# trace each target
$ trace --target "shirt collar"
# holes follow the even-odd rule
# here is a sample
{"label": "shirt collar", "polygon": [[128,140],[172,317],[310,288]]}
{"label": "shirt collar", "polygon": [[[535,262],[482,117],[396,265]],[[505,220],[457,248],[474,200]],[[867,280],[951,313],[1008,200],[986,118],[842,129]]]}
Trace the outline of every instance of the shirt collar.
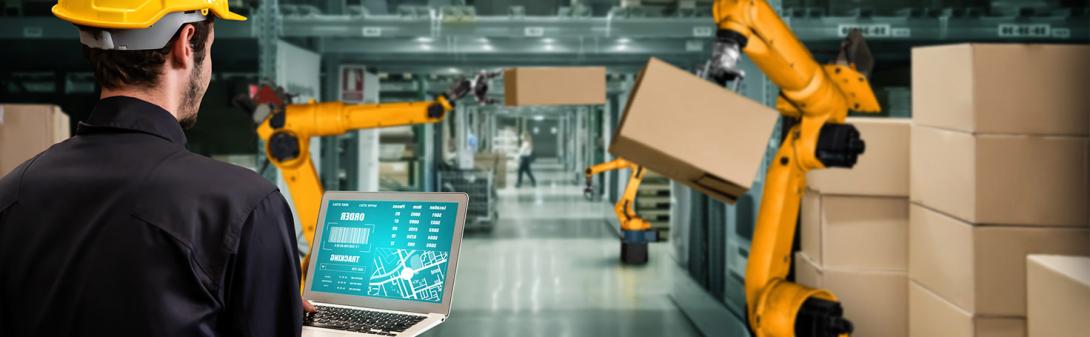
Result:
{"label": "shirt collar", "polygon": [[180,145],[185,145],[187,140],[183,130],[177,119],[169,112],[157,105],[135,98],[123,96],[115,96],[101,99],[95,107],[87,121],[79,123],[77,134],[87,133],[100,128],[108,128],[130,130],[150,134]]}

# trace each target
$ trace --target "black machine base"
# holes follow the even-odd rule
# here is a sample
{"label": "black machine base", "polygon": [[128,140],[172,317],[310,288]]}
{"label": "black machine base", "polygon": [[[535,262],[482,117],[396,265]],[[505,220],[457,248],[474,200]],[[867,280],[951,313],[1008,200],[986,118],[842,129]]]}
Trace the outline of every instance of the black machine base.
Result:
{"label": "black machine base", "polygon": [[634,265],[642,265],[647,263],[649,259],[648,256],[648,242],[643,242],[637,243],[621,242],[621,261],[623,264]]}

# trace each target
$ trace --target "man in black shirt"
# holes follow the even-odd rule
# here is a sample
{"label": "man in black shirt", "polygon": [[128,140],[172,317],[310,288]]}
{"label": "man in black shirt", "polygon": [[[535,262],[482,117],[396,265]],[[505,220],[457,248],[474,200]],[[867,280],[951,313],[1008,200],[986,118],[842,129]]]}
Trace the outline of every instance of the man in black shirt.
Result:
{"label": "man in black shirt", "polygon": [[276,187],[253,172],[187,152],[183,126],[192,125],[211,74],[210,49],[215,35],[208,5],[218,17],[232,19],[224,0],[178,1],[195,7],[167,13],[145,35],[133,34],[86,19],[89,0],[66,0],[53,9],[59,18],[80,24],[81,42],[103,92],[88,121],[79,124],[76,135],[24,163],[0,181],[0,336],[299,336],[303,312],[299,289],[300,272],[294,226],[288,205]]}

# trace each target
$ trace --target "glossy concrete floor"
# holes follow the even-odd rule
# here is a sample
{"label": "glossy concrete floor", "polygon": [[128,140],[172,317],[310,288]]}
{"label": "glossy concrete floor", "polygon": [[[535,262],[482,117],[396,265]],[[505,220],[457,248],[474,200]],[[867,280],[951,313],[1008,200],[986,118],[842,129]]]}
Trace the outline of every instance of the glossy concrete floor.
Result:
{"label": "glossy concrete floor", "polygon": [[557,164],[542,163],[534,168],[539,182],[537,187],[508,188],[500,191],[499,220],[491,233],[467,233],[462,246],[451,318],[425,336],[695,336],[700,335],[668,296],[673,280],[681,271],[669,255],[667,243],[651,244],[651,263],[640,267],[623,266],[618,262],[619,242],[607,221],[612,214],[608,204],[584,200],[574,175],[560,170]]}

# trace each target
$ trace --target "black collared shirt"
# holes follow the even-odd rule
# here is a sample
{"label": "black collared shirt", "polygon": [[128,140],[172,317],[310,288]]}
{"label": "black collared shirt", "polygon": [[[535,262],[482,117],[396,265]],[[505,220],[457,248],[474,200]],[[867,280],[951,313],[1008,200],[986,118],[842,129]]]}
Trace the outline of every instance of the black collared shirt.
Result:
{"label": "black collared shirt", "polygon": [[295,230],[289,207],[275,186],[251,171],[194,154],[185,149],[186,138],[177,120],[169,112],[152,104],[126,96],[101,99],[87,122],[81,123],[75,136],[48,149],[0,180],[0,336],[299,336],[302,318]]}

